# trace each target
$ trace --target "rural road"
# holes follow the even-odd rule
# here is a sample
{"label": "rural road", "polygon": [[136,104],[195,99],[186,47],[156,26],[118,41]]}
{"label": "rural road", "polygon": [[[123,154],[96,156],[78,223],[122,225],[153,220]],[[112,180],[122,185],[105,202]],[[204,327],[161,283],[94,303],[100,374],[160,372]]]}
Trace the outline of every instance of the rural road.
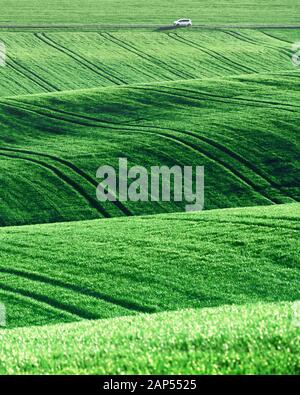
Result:
{"label": "rural road", "polygon": [[[0,30],[70,30],[74,29],[78,30],[86,30],[119,29],[152,29],[160,31],[176,29],[173,25],[149,24],[0,24]],[[278,24],[222,24],[216,25],[194,24],[192,29],[270,29],[274,28],[279,29],[300,29],[300,25]]]}

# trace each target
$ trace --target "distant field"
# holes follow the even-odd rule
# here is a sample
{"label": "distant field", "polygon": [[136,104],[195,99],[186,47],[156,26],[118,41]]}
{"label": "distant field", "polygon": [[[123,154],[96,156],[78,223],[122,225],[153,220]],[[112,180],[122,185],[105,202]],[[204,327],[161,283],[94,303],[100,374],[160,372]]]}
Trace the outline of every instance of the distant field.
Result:
{"label": "distant field", "polygon": [[299,328],[292,325],[292,303],[258,304],[253,305],[187,310],[156,314],[79,323],[0,331],[1,352],[0,357],[0,373],[5,374],[288,374],[300,374],[300,343]]}
{"label": "distant field", "polygon": [[300,300],[299,251],[297,237],[299,230],[300,204],[288,204],[269,207],[217,210],[191,214],[178,214],[69,223],[5,228],[0,229],[0,299],[7,307],[8,327],[18,327],[113,317],[143,313],[150,313],[187,308],[215,307],[230,304],[240,305],[250,303]]}
{"label": "distant field", "polygon": [[28,23],[109,23],[113,24],[148,23],[155,23],[168,24],[179,18],[186,17],[192,18],[195,23],[213,24],[218,23],[288,23],[293,24],[300,23],[300,0],[250,0],[234,0],[230,1],[222,0],[215,2],[208,0],[191,0],[187,1],[181,0],[168,1],[154,0],[147,1],[133,0],[87,0],[83,2],[78,0],[41,0],[12,0],[8,1],[0,0],[1,12],[0,23]]}

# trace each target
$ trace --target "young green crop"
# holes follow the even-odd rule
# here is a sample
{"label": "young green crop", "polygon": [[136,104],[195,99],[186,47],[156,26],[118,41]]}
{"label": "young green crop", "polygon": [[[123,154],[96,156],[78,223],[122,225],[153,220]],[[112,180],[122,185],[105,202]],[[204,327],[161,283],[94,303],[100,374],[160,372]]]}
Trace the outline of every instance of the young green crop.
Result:
{"label": "young green crop", "polygon": [[[0,40],[6,47],[6,67],[0,67],[1,96],[40,93],[117,85],[175,80],[207,78],[245,74],[272,73],[296,70],[291,61],[291,43],[277,39],[268,33],[254,30],[228,30],[222,31],[207,30],[193,31],[172,31],[160,32],[127,30],[112,32],[108,31],[90,32],[39,32],[35,33],[15,32],[0,32]],[[298,36],[299,41],[299,30],[276,30],[276,34],[283,34],[291,40]]]}
{"label": "young green crop", "polygon": [[131,166],[137,164],[148,168],[159,165],[176,165],[205,166],[205,209],[291,202],[299,201],[299,117],[300,97],[297,87],[298,71],[281,74],[170,82],[106,88],[1,99],[0,104],[0,149],[1,183],[6,187],[1,189],[2,204],[1,225],[10,225],[112,217],[131,214],[149,214],[184,210],[185,202],[147,202],[143,203],[123,202],[122,207],[110,203],[100,204],[96,199],[96,187],[100,179],[96,180],[96,171],[100,165],[111,165],[118,169],[118,157],[127,157]]}
{"label": "young green crop", "polygon": [[190,214],[170,214],[130,218],[125,218],[30,226],[0,228],[0,301],[6,304],[8,327],[28,326],[73,321],[149,313],[186,308],[214,307],[226,304],[237,304],[279,301],[292,301],[300,299],[299,248],[297,241],[300,204],[208,211]]}
{"label": "young green crop", "polygon": [[293,325],[292,303],[263,304],[259,303],[245,306],[224,306],[216,308],[193,309],[150,315],[142,315],[132,318],[126,317],[98,321],[0,331],[1,352],[0,357],[0,373],[5,374],[300,374],[300,338],[299,327]]}
{"label": "young green crop", "polygon": [[84,24],[94,23],[111,24],[142,24],[146,23],[167,24],[172,24],[174,20],[184,17],[193,19],[194,23],[203,24],[235,24],[256,23],[275,24],[281,23],[300,24],[299,0],[293,0],[252,0],[251,2],[244,0],[227,1],[223,0],[213,3],[209,0],[191,0],[187,3],[183,0],[164,1],[160,0],[152,0],[145,2],[138,0],[86,0],[83,7],[81,0],[51,0],[47,1],[33,0],[22,1],[16,0],[5,1],[1,0],[1,18],[0,23],[7,24],[77,23]]}
{"label": "young green crop", "polygon": [[[12,0],[1,11],[0,24],[27,24],[26,32],[1,29],[0,42],[5,50],[6,62],[0,73],[0,326],[6,321],[6,328],[0,330],[0,373],[113,374],[117,373],[200,374],[299,374],[299,328],[293,315],[293,303],[300,299],[299,254],[299,131],[300,119],[299,70],[292,62],[292,45],[297,39],[300,29],[156,29],[130,29],[130,24],[168,24],[187,13],[194,23],[217,24],[299,24],[299,1],[252,1],[250,6],[245,0],[221,1],[218,7],[207,1],[174,2],[126,0],[88,0],[83,8],[79,1],[49,0],[46,7],[38,0],[23,2]],[[119,157],[127,157],[129,166],[205,166],[205,209],[250,206],[254,207],[213,210],[195,213],[173,213],[185,209],[186,202],[99,202],[96,198],[96,170],[102,165],[118,166]],[[50,23],[115,23],[107,30],[82,26],[68,31],[63,27],[54,31]],[[50,25],[46,29],[27,26],[34,23]],[[115,26],[124,23],[128,28]]]}

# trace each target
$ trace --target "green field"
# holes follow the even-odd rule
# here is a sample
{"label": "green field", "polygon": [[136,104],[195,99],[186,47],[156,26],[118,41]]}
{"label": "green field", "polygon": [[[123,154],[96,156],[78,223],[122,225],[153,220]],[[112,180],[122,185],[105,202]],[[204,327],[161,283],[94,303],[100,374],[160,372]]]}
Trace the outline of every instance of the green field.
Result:
{"label": "green field", "polygon": [[[95,201],[96,171],[101,164],[115,164],[120,154],[130,153],[129,164],[157,165],[186,164],[205,165],[207,169],[205,209],[291,202],[299,199],[299,138],[299,96],[296,90],[299,72],[290,61],[291,44],[286,41],[295,32],[279,30],[271,34],[254,30],[229,31],[163,33],[151,32],[79,33],[2,33],[0,38],[6,45],[8,53],[7,67],[0,69],[3,87],[0,103],[0,143],[1,183],[5,185],[0,222],[3,226],[47,222],[56,222],[135,214],[150,214],[183,210],[183,204],[177,202],[140,204],[100,204]],[[275,34],[285,34],[285,42],[277,38]]]}
{"label": "green field", "polygon": [[17,327],[91,319],[109,318],[123,315],[156,312],[186,308],[214,307],[229,304],[240,304],[266,302],[293,301],[299,299],[300,289],[298,243],[295,238],[299,228],[300,205],[298,203],[255,208],[219,210],[190,214],[181,213],[118,219],[86,221],[58,224],[47,224],[31,226],[1,228],[0,233],[1,253],[0,276],[0,297],[7,307],[8,327]]}
{"label": "green field", "polygon": [[300,30],[278,30],[274,32],[251,30],[233,30],[227,29],[223,31],[206,30],[200,31],[184,31],[183,29],[178,32],[172,30],[164,32],[127,30],[112,32],[38,32],[34,33],[14,32],[0,32],[0,41],[6,45],[7,59],[7,67],[0,68],[1,86],[0,96],[10,96],[120,85],[154,83],[158,82],[226,77],[244,74],[272,73],[296,71],[291,61],[292,43],[300,39]]}
{"label": "green field", "polygon": [[76,0],[50,0],[46,2],[37,0],[12,0],[6,1],[0,0],[1,16],[0,23],[4,24],[65,23],[78,23],[131,24],[140,24],[149,23],[168,24],[181,17],[188,17],[193,19],[195,23],[213,24],[220,23],[235,23],[239,24],[246,23],[279,23],[300,24],[300,5],[299,0],[255,0],[234,0],[230,1],[224,0],[213,2],[206,0],[191,0],[187,2],[182,0],[152,0],[145,2],[138,0],[86,0],[83,7],[82,1]]}
{"label": "green field", "polygon": [[[39,2],[35,0],[5,2],[1,1],[0,43],[5,45],[6,63],[0,70],[0,323],[3,305],[6,310],[6,326],[0,329],[0,374],[300,374],[299,326],[295,322],[293,303],[300,300],[299,251],[300,187],[300,118],[299,69],[292,62],[293,44],[300,41],[300,1],[195,1],[171,1],[104,0]],[[96,197],[97,169],[104,164],[118,167],[118,158],[128,158],[128,166],[205,166],[205,211],[185,214],[186,201],[151,201],[151,190],[148,202],[99,202]],[[193,18],[194,25],[205,24],[206,28],[177,29],[157,28],[181,17]],[[97,23],[111,27],[89,26]],[[228,25],[217,29],[211,25]]]}
{"label": "green field", "polygon": [[0,331],[0,340],[3,345],[0,357],[0,373],[5,374],[173,374],[284,374],[299,374],[300,355],[299,329],[292,325],[292,305],[288,302],[274,304],[257,304],[234,307],[225,306],[214,308],[194,309],[139,316],[133,318],[125,317],[95,321],[86,321],[78,323]]}
{"label": "green field", "polygon": [[108,202],[101,205],[95,198],[96,170],[101,165],[108,164],[116,167],[119,156],[130,152],[129,165],[141,163],[148,168],[155,165],[204,165],[206,170],[206,188],[205,209],[294,202],[299,200],[299,117],[300,97],[294,89],[299,74],[291,72],[283,74],[200,81],[187,81],[79,91],[59,94],[5,98],[0,100],[0,163],[5,170],[1,175],[1,181],[4,186],[2,225],[12,225],[96,218],[135,214],[146,214],[184,210],[185,202],[145,202],[138,204],[130,202],[115,204]]}

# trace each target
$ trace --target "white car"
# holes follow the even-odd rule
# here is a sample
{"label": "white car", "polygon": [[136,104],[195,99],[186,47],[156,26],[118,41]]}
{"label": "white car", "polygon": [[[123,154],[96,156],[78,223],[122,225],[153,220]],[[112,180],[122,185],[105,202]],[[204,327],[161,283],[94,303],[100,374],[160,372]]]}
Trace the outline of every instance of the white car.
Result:
{"label": "white car", "polygon": [[192,20],[190,19],[180,19],[176,21],[175,20],[174,25],[176,27],[187,27],[192,26]]}

